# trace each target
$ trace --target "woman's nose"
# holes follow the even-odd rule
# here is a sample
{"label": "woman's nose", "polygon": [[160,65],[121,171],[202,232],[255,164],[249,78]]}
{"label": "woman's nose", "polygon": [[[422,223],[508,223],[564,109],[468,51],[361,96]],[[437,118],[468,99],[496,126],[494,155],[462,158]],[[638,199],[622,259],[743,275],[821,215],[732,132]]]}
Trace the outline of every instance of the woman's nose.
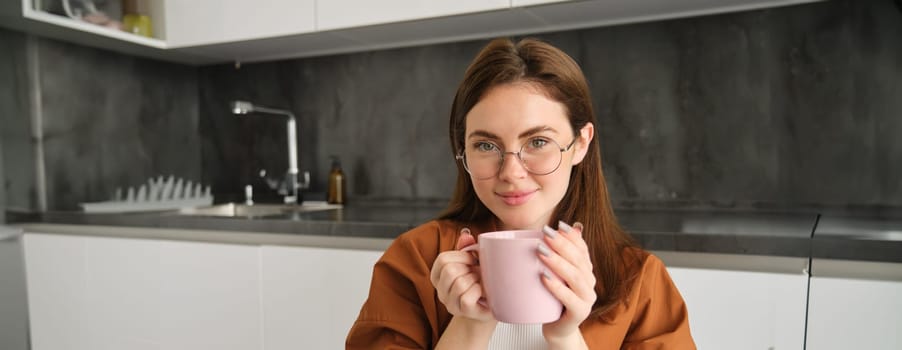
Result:
{"label": "woman's nose", "polygon": [[498,176],[501,180],[519,179],[525,177],[528,173],[517,153],[513,152],[507,152],[503,154]]}

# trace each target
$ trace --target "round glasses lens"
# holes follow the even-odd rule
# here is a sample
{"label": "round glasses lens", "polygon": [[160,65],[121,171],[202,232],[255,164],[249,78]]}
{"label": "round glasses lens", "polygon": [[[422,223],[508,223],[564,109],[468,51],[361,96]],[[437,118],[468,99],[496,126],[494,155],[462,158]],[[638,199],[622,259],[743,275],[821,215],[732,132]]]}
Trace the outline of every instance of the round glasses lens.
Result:
{"label": "round glasses lens", "polygon": [[519,155],[525,168],[531,173],[538,175],[545,175],[555,171],[558,167],[562,157],[561,147],[554,140],[543,138],[534,138],[527,141],[521,148]]}
{"label": "round glasses lens", "polygon": [[496,147],[490,147],[484,146],[474,150],[467,150],[464,157],[464,161],[465,167],[471,175],[478,179],[485,179],[493,177],[497,174],[501,158],[501,151]]}

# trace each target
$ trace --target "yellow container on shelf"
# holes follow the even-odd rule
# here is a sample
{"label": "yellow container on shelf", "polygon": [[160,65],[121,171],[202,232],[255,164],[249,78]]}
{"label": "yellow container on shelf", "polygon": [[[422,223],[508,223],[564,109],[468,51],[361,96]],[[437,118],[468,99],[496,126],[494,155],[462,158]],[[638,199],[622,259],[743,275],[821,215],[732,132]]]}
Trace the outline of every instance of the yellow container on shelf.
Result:
{"label": "yellow container on shelf", "polygon": [[153,37],[153,32],[151,18],[146,14],[146,6],[142,9],[143,2],[141,3],[137,0],[123,0],[122,3],[123,14],[122,19],[122,24],[123,30],[130,33],[147,37]]}
{"label": "yellow container on shelf", "polygon": [[150,17],[146,15],[136,14],[127,14],[123,16],[123,29],[128,32],[147,37],[153,37],[152,23]]}

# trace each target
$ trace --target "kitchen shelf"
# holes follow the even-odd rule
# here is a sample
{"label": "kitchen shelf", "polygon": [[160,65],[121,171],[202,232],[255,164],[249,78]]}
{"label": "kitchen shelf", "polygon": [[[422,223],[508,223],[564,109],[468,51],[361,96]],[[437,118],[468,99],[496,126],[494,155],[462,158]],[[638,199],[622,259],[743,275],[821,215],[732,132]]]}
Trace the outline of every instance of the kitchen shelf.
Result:
{"label": "kitchen shelf", "polygon": [[23,16],[27,19],[60,27],[110,38],[123,41],[160,49],[166,49],[167,45],[165,41],[159,39],[146,37],[89,23],[76,20],[70,18],[41,11],[37,11],[26,7],[23,11]]}
{"label": "kitchen shelf", "polygon": [[109,50],[134,56],[195,65],[207,63],[217,59],[213,57],[173,50],[171,46],[165,39],[165,20],[161,6],[152,7],[150,14],[154,22],[154,28],[159,38],[150,38],[73,19],[34,8],[32,4],[33,0],[10,0],[0,2],[0,26],[16,30],[36,36],[53,39],[85,46]]}

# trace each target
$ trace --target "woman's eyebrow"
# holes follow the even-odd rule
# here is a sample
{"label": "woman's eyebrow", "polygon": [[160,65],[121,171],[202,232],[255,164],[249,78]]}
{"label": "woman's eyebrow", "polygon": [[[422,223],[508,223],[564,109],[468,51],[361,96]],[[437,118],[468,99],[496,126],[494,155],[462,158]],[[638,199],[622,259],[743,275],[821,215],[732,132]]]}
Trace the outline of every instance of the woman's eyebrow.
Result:
{"label": "woman's eyebrow", "polygon": [[[518,138],[525,138],[542,132],[547,131],[557,134],[557,130],[549,126],[536,126],[525,131],[519,134]],[[492,133],[484,130],[474,130],[469,134],[467,138],[482,137],[492,139],[501,139],[498,135]]]}
{"label": "woman's eyebrow", "polygon": [[549,126],[537,126],[522,132],[519,136],[519,138],[523,138],[531,136],[540,133],[540,132],[549,131],[553,133],[557,134],[557,131],[553,128]]}
{"label": "woman's eyebrow", "polygon": [[493,139],[501,139],[498,136],[490,132],[482,130],[475,130],[469,134],[467,138],[481,137]]}

